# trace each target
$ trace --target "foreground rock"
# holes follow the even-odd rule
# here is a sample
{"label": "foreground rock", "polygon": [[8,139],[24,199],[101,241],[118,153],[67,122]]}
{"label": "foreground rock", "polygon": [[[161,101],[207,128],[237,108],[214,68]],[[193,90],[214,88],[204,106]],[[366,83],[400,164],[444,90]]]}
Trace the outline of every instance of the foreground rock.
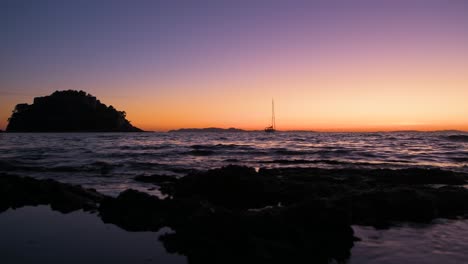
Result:
{"label": "foreground rock", "polygon": [[409,170],[341,170],[307,169],[296,168],[255,170],[251,168],[239,166],[229,166],[204,172],[193,172],[179,179],[163,175],[143,176],[141,180],[161,185],[161,190],[168,198],[162,199],[133,190],[124,191],[116,198],[103,196],[94,191],[49,180],[37,180],[5,175],[0,178],[1,210],[27,205],[46,204],[65,212],[78,209],[97,209],[103,222],[115,224],[129,231],[156,231],[166,225],[176,232],[160,236],[168,252],[176,252],[187,256],[190,263],[285,263],[327,263],[331,260],[346,261],[355,240],[351,226],[355,224],[388,227],[399,222],[428,222],[437,217],[453,218],[466,217],[468,210],[468,190],[458,185],[466,184],[466,175],[440,170],[413,169]]}
{"label": "foreground rock", "polygon": [[[456,210],[452,212],[442,206],[444,200],[448,198],[449,193],[457,193],[463,196],[468,193],[465,188],[456,186],[466,184],[467,175],[438,169],[364,170],[338,169],[340,170],[290,168],[280,169],[264,169],[257,172],[252,168],[237,166],[229,166],[224,168],[190,174],[178,180],[172,185],[165,185],[160,189],[167,194],[178,199],[187,199],[208,202],[214,205],[234,210],[245,210],[279,205],[289,206],[309,200],[324,199],[337,205],[345,204],[356,223],[377,211],[387,210],[395,212],[383,214],[388,221],[397,220],[409,221],[418,220],[410,214],[416,214],[424,209],[423,202],[427,202],[434,212],[430,219],[437,217],[445,217],[451,214],[457,214]],[[360,219],[356,213],[360,207],[367,207],[365,214]],[[461,212],[467,208],[462,204],[457,204]],[[447,185],[442,188],[434,188],[433,185]],[[405,207],[412,207],[416,208],[405,211]]]}
{"label": "foreground rock", "polygon": [[162,184],[173,183],[177,181],[177,179],[175,176],[167,175],[162,175],[154,174],[156,175],[144,176],[138,176],[134,177],[134,180],[141,182],[148,183]]}
{"label": "foreground rock", "polygon": [[205,172],[190,174],[178,180],[174,185],[172,190],[164,188],[162,190],[179,199],[185,199],[207,201],[217,206],[221,206],[231,209],[243,209],[260,208],[269,205],[275,205],[280,202],[280,198],[279,194],[281,190],[280,182],[275,178],[256,173],[253,168],[237,166],[231,166],[220,169],[216,169]]}
{"label": "foreground rock", "polygon": [[131,125],[126,118],[126,113],[122,111],[118,111],[112,106],[107,106],[103,104],[93,96],[82,91],[77,91],[70,90],[66,91],[57,91],[49,96],[34,98],[34,102],[32,105],[26,104],[17,104],[6,128],[7,132],[140,132],[142,130]]}
{"label": "foreground rock", "polygon": [[[465,217],[468,211],[468,190],[457,185],[465,184],[468,175],[435,169],[372,170],[278,169],[261,170],[257,172],[252,168],[237,166],[229,166],[224,168],[201,172],[192,173],[169,185],[165,184],[160,189],[172,198],[167,199],[169,212],[166,224],[177,232],[160,237],[170,252],[177,252],[188,256],[191,263],[239,263],[247,259],[260,263],[282,262],[289,261],[297,262],[328,263],[329,259],[346,260],[355,239],[351,227],[355,224],[388,227],[397,222],[429,222],[435,218]],[[433,184],[445,184],[445,187],[435,188]]]}
{"label": "foreground rock", "polygon": [[31,178],[8,175],[0,175],[0,213],[10,208],[16,208],[25,206],[50,205],[52,209],[65,213],[71,212],[77,210],[82,209],[86,211],[93,210],[97,210],[99,203],[103,200],[104,196],[91,189],[85,189],[81,187],[62,183],[52,180],[38,180]]}
{"label": "foreground rock", "polygon": [[123,192],[116,198],[107,197],[102,202],[99,208],[99,212],[102,219],[105,223],[112,223],[130,231],[157,231],[166,224],[168,210],[166,202],[153,196],[130,189]]}
{"label": "foreground rock", "polygon": [[[181,211],[179,217],[170,222],[170,227],[176,232],[164,235],[160,238],[168,251],[186,255],[191,263],[240,263],[244,262],[253,263],[283,263],[287,262],[296,263],[327,263],[331,259],[343,261],[348,258],[355,239],[347,213],[332,206],[325,201],[315,200],[288,207],[278,207],[254,211],[248,210],[242,211],[232,210],[207,203],[202,203],[186,205],[190,210]],[[189,219],[182,221],[176,219]]]}

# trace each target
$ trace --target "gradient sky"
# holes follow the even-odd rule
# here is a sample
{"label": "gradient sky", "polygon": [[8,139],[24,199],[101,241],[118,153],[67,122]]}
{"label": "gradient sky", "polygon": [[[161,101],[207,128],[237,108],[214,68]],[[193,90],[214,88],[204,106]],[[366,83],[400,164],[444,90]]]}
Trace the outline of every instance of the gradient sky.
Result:
{"label": "gradient sky", "polygon": [[262,129],[270,123],[271,98],[275,98],[277,129],[302,129],[336,131],[468,129],[468,1],[456,0],[434,1],[430,0],[304,1],[224,1],[220,0],[204,1],[181,0],[153,1],[42,1],[0,0],[0,129],[4,129],[11,111],[17,103],[32,103],[33,97],[47,95],[56,90],[73,89],[84,90],[98,97],[103,102],[125,112],[133,124],[147,130],[165,130],[184,127],[235,127],[247,129]]}

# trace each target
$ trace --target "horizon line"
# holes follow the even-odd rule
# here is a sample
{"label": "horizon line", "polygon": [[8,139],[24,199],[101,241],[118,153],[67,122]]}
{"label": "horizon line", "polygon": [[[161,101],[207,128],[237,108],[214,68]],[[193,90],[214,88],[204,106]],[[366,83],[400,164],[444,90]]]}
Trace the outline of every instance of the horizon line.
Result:
{"label": "horizon line", "polygon": [[[284,130],[277,130],[277,132],[304,132],[327,133],[384,133],[407,132],[451,132],[449,131],[468,133],[468,130],[454,129],[440,129],[428,130],[408,129],[386,130],[324,130],[302,129],[288,129]],[[263,129],[245,129],[234,127],[226,127],[228,128],[220,127],[202,127],[200,128],[190,127],[188,128],[176,128],[172,129],[152,130],[144,130],[147,132],[167,132],[181,130],[185,129],[188,130],[192,129],[192,130],[215,129],[221,129],[225,130],[232,129],[242,130],[241,132],[263,132]]]}

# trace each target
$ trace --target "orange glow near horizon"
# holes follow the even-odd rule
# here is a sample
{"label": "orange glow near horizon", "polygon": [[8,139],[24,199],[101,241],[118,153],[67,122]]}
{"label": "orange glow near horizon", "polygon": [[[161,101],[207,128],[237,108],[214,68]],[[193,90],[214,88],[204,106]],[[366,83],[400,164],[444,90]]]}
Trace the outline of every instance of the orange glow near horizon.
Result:
{"label": "orange glow near horizon", "polygon": [[[152,131],[165,131],[178,128],[233,127],[249,130],[260,130],[270,125],[271,111],[271,98],[275,100],[277,130],[356,131],[426,130],[468,130],[468,54],[467,5],[461,3],[412,3],[389,3],[381,6],[373,0],[362,6],[311,2],[302,8],[290,4],[261,6],[257,10],[243,3],[240,8],[181,8],[167,9],[168,15],[142,17],[140,13],[151,9],[140,9],[123,24],[121,18],[108,11],[108,23],[69,23],[68,19],[63,19],[64,27],[53,28],[56,20],[46,21],[41,29],[50,34],[36,34],[33,42],[46,44],[27,46],[22,36],[28,36],[27,32],[14,33],[22,27],[10,29],[10,34],[20,45],[12,45],[9,60],[0,81],[0,129],[5,129],[9,115],[17,103],[31,103],[34,96],[45,96],[56,90],[77,89],[90,93],[106,104],[127,112],[127,117],[135,126]],[[23,26],[31,32],[42,32],[34,27],[42,25],[27,24]],[[36,12],[39,21],[48,12]],[[12,23],[22,23],[28,19],[15,19]],[[115,8],[124,14],[132,10]],[[177,10],[183,10],[188,14],[181,15]],[[95,22],[104,18],[98,15]],[[21,17],[28,12],[16,14]],[[68,15],[74,15],[74,9]],[[78,20],[84,17],[78,14]]]}
{"label": "orange glow near horizon", "polygon": [[122,97],[105,99],[106,95],[99,96],[103,102],[113,102],[118,108],[126,110],[132,123],[147,130],[163,131],[180,128],[233,127],[251,130],[262,129],[269,125],[271,113],[270,105],[272,96],[275,101],[277,126],[279,130],[355,131],[428,130],[468,130],[468,105],[465,101],[468,97],[468,63],[454,63],[450,65],[441,61],[430,63],[425,62],[409,64],[406,59],[406,65],[389,62],[361,65],[350,63],[346,65],[332,65],[328,68],[298,67],[263,67],[261,72],[236,72],[219,73],[216,78],[181,81],[164,83],[164,93],[153,91],[153,87],[158,85],[156,81],[150,80],[140,83],[139,90],[143,91],[142,97],[128,98]]}
{"label": "orange glow near horizon", "polygon": [[[435,130],[468,130],[468,75],[466,71],[468,65],[459,65],[443,68],[437,63],[422,65],[399,65],[381,63],[375,65],[371,64],[353,68],[352,65],[340,65],[321,69],[292,67],[288,70],[283,67],[268,69],[264,67],[261,73],[255,72],[221,73],[215,78],[204,79],[200,77],[182,81],[169,80],[164,82],[149,79],[134,83],[112,83],[94,88],[83,89],[99,98],[102,102],[127,112],[127,118],[135,125],[145,130],[156,131],[165,131],[178,128],[233,127],[249,130],[259,130],[269,125],[271,113],[271,97],[275,99],[277,129],[283,130],[350,131]],[[5,128],[7,118],[16,103],[32,102],[32,97],[24,96],[16,96],[1,101],[1,116],[0,128]],[[154,89],[157,85],[166,87],[162,92]],[[130,94],[131,86],[139,94]],[[113,90],[112,95],[108,95],[109,88]]]}

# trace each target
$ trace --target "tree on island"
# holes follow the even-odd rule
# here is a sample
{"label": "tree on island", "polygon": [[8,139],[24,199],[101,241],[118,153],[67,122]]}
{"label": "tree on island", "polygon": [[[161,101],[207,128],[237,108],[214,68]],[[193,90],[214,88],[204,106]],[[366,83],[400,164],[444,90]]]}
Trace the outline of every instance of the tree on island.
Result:
{"label": "tree on island", "polygon": [[11,116],[8,120],[7,132],[139,132],[143,130],[133,126],[127,119],[125,111],[118,111],[112,105],[108,106],[102,103],[95,97],[83,91],[68,90],[57,91],[48,96],[34,98],[34,102],[30,105],[24,103],[16,105]]}

